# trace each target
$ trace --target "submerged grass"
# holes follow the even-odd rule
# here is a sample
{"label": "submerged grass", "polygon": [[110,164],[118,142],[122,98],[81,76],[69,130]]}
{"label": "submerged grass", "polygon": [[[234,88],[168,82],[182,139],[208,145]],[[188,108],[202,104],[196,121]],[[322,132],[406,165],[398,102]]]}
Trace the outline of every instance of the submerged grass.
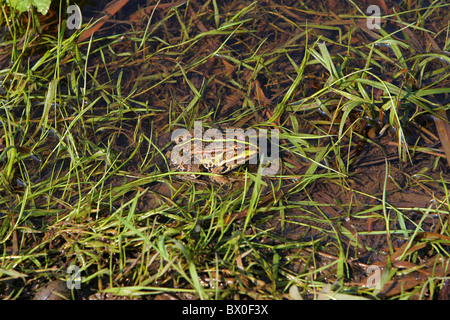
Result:
{"label": "submerged grass", "polygon": [[[448,170],[443,139],[433,126],[435,118],[446,120],[449,88],[449,28],[439,17],[448,16],[448,5],[439,1],[424,9],[419,2],[405,4],[383,18],[382,30],[367,30],[364,9],[349,1],[332,20],[318,3],[263,6],[257,2],[219,2],[212,0],[202,6],[190,3],[162,4],[128,17],[132,26],[111,21],[109,33],[96,33],[92,39],[78,42],[79,30],[71,36],[57,15],[43,16],[32,11],[19,16],[2,4],[0,59],[0,180],[0,294],[3,299],[30,299],[46,282],[76,280],[69,266],[75,266],[82,288],[71,290],[71,299],[110,299],[123,296],[159,299],[438,299],[448,286],[450,229],[448,222]],[[237,181],[223,184],[211,183],[203,172],[199,183],[179,179],[180,173],[171,169],[165,155],[171,146],[170,135],[177,128],[191,128],[197,119],[209,126],[279,129],[281,169],[275,176],[261,176],[261,168],[249,165],[229,174]],[[422,45],[420,39],[427,39],[428,46]]]}

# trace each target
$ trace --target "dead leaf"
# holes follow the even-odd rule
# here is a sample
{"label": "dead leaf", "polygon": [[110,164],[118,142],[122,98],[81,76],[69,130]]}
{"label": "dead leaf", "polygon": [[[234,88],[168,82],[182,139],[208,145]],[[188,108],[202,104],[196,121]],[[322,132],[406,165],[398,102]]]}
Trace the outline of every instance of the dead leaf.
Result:
{"label": "dead leaf", "polygon": [[434,118],[435,123],[437,130],[442,146],[444,152],[447,158],[447,162],[450,167],[450,125],[448,122],[447,116],[445,111],[443,110],[439,110],[438,109],[437,114],[442,117],[442,119],[435,117]]}
{"label": "dead leaf", "polygon": [[92,26],[92,27],[85,31],[81,34],[78,40],[78,44],[79,43],[89,38],[96,31],[102,27],[105,22],[109,19],[123,7],[129,0],[113,0],[107,4],[102,12],[103,17],[100,17],[94,20],[98,21],[98,22]]}

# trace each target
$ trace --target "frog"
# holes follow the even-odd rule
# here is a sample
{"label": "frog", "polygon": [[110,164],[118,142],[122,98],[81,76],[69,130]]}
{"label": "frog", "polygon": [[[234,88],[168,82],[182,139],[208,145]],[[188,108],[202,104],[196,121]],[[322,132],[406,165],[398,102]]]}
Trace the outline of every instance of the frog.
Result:
{"label": "frog", "polygon": [[[243,165],[256,157],[259,151],[257,144],[250,138],[248,142],[245,141],[245,135],[235,136],[234,133],[243,134],[242,129],[230,128],[224,130],[228,133],[224,136],[221,131],[212,127],[205,132],[191,130],[187,131],[173,139],[176,144],[172,150],[167,152],[166,156],[169,160],[170,166],[174,171],[185,172],[180,178],[191,180],[202,183],[199,173],[204,172],[211,173],[214,175],[208,175],[212,181],[222,184],[233,181],[233,179],[225,174]],[[176,148],[185,152],[189,152],[184,156],[178,157],[173,154]]]}

